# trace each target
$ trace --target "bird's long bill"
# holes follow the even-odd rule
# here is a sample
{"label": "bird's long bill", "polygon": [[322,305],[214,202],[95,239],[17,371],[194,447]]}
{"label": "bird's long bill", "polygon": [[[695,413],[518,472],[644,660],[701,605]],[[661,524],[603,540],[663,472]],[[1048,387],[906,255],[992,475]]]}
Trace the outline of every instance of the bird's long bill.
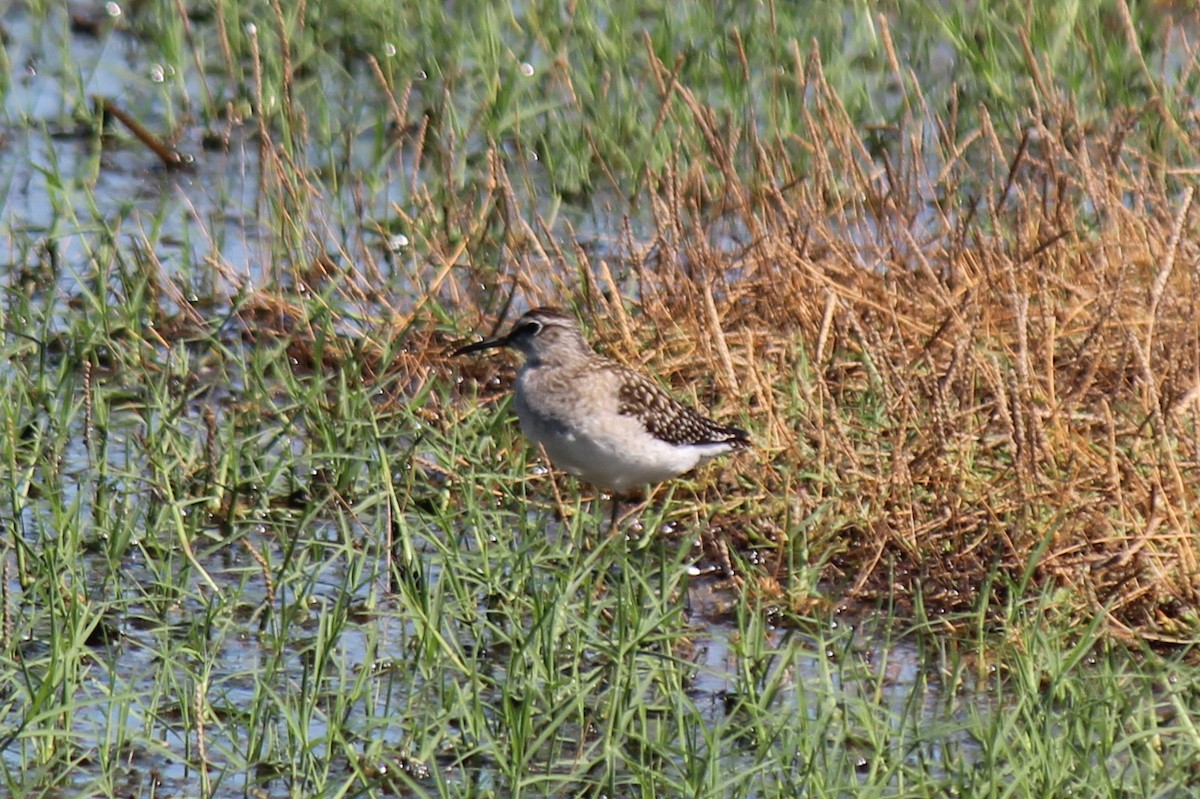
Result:
{"label": "bird's long bill", "polygon": [[455,357],[478,352],[494,348],[506,346],[508,343],[508,336],[485,340],[458,348],[451,354]]}

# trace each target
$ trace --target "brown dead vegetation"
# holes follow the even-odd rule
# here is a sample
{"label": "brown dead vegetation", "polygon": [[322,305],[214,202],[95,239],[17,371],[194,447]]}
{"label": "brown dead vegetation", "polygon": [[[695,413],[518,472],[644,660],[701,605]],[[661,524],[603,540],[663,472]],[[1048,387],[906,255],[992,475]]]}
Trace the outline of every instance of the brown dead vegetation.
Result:
{"label": "brown dead vegetation", "polygon": [[[1085,132],[1066,102],[1035,108],[1022,140],[1006,144],[983,109],[972,131],[916,111],[905,128],[889,131],[886,153],[871,153],[810,64],[808,129],[775,142],[757,141],[753,128],[724,124],[680,87],[673,87],[706,133],[708,152],[682,154],[648,199],[657,233],[645,242],[626,236],[619,269],[567,243],[529,237],[511,277],[529,301],[580,304],[619,357],[646,362],[678,386],[693,381],[717,412],[754,430],[756,453],[728,462],[720,525],[740,549],[754,548],[765,565],[755,587],[799,604],[812,598],[790,588],[783,552],[803,519],[811,562],[850,599],[893,595],[938,612],[975,607],[984,584],[992,584],[988,602],[1003,603],[1014,588],[1033,596],[1060,588],[1066,618],[1102,615],[1113,635],[1169,642],[1195,635],[1199,594],[1197,463],[1200,456],[1200,241],[1189,172],[1129,145],[1129,133],[1148,120],[1133,114],[1110,131]],[[714,244],[717,230],[737,230],[738,245]],[[556,288],[540,289],[546,274],[564,276]],[[1200,137],[1176,144],[1184,152],[1196,152]]]}
{"label": "brown dead vegetation", "polygon": [[[718,512],[713,528],[759,565],[748,586],[778,601],[802,608],[816,601],[797,568],[818,569],[828,597],[917,603],[934,614],[1058,593],[1056,611],[1069,620],[1101,616],[1113,636],[1167,643],[1195,637],[1200,603],[1196,470],[1200,459],[1200,239],[1189,168],[1200,145],[1196,124],[1169,126],[1179,137],[1150,150],[1138,130],[1154,123],[1155,109],[1132,109],[1106,130],[1088,130],[1069,103],[1047,90],[1020,135],[1001,135],[986,111],[932,113],[916,95],[905,126],[861,135],[822,80],[818,60],[797,57],[797,96],[808,98],[806,128],[763,140],[755,123],[724,120],[661,72],[663,103],[683,106],[708,143],[703,152],[683,152],[638,200],[652,221],[653,236],[624,235],[600,258],[522,206],[499,156],[492,157],[488,176],[457,212],[429,203],[446,223],[415,243],[429,267],[411,278],[422,303],[396,312],[386,327],[419,343],[393,362],[410,386],[452,378],[442,356],[452,326],[433,309],[456,311],[461,336],[497,323],[512,295],[527,305],[552,303],[576,307],[615,357],[642,363],[676,387],[691,385],[715,415],[751,429],[757,448],[727,462],[704,496]],[[345,291],[379,303],[379,267],[365,251],[345,256],[360,265]],[[497,235],[511,258],[504,273],[473,262],[472,244]]]}

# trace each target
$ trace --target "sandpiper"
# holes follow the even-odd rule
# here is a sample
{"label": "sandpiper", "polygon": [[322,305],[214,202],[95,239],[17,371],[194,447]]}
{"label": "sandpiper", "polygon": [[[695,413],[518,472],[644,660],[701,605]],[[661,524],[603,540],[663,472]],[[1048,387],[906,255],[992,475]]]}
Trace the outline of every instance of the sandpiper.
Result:
{"label": "sandpiper", "polygon": [[519,350],[525,358],[516,378],[514,406],[525,436],[543,447],[554,465],[613,495],[613,525],[621,495],[633,488],[677,477],[709,459],[750,445],[746,431],[713,421],[673,398],[648,377],[596,353],[585,339],[575,318],[554,307],[539,307],[525,313],[506,335],[457,348],[455,357],[501,346]]}

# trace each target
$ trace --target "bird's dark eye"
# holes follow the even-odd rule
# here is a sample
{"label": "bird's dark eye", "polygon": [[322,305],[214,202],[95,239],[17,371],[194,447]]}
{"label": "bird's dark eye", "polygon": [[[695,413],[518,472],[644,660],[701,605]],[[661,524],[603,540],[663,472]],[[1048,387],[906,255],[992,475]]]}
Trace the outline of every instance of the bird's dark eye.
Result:
{"label": "bird's dark eye", "polygon": [[515,335],[531,337],[539,333],[542,328],[541,323],[534,321],[528,321],[518,325],[514,333]]}

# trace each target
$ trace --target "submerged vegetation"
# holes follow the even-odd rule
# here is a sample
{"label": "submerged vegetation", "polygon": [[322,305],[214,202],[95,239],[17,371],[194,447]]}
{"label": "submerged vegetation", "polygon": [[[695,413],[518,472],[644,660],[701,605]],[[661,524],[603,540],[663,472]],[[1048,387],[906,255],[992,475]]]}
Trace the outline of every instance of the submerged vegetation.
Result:
{"label": "submerged vegetation", "polygon": [[[1199,574],[1200,322],[1196,313],[1200,233],[1194,191],[1200,141],[1196,12],[1164,3],[969,3],[651,4],[613,0],[569,5],[222,1],[211,5],[3,3],[1,373],[0,785],[13,796],[88,795],[791,796],[1174,795],[1195,781]],[[719,419],[751,431],[755,448],[653,492],[625,537],[607,537],[591,491],[543,467],[507,412],[504,361],[450,361],[453,345],[544,302],[572,308],[608,355],[646,368]]]}

